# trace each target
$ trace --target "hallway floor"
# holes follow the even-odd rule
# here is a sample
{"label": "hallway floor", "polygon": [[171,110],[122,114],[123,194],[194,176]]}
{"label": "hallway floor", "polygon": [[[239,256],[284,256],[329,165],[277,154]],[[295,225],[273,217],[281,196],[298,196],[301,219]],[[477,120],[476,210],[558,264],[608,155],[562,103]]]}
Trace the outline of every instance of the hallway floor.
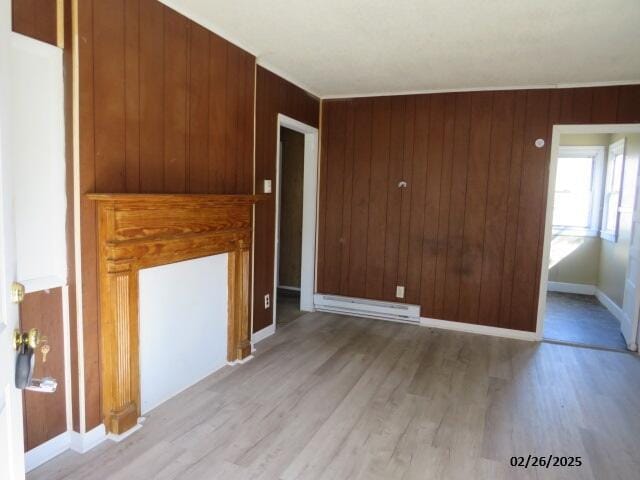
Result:
{"label": "hallway floor", "polygon": [[547,292],[547,304],[545,316],[544,337],[546,339],[626,351],[626,344],[620,330],[619,322],[598,300],[595,296],[555,292]]}
{"label": "hallway floor", "polygon": [[276,323],[278,328],[288,325],[293,321],[302,316],[304,312],[299,309],[300,303],[300,295],[296,292],[291,292],[284,290],[279,290],[278,293],[277,304]]}

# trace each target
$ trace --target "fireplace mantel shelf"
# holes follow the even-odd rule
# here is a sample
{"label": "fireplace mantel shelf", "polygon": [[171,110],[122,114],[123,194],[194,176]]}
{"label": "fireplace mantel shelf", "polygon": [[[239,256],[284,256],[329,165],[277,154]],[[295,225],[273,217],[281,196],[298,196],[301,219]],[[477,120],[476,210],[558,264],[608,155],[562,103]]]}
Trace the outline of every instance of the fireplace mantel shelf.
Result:
{"label": "fireplace mantel shelf", "polygon": [[120,434],[135,426],[140,413],[140,388],[138,318],[138,276],[140,269],[228,252],[228,362],[233,363],[247,358],[251,353],[249,316],[250,290],[250,251],[252,232],[252,209],[254,204],[265,199],[270,195],[156,194],[120,194],[96,193],[85,196],[96,203],[98,219],[99,278],[102,393],[103,419],[108,432]]}
{"label": "fireplace mantel shelf", "polygon": [[270,194],[159,194],[147,193],[141,194],[119,193],[90,193],[85,196],[90,200],[100,202],[112,202],[126,204],[142,202],[149,203],[186,203],[193,202],[196,206],[203,203],[232,204],[240,205],[245,204],[253,204],[269,198]]}

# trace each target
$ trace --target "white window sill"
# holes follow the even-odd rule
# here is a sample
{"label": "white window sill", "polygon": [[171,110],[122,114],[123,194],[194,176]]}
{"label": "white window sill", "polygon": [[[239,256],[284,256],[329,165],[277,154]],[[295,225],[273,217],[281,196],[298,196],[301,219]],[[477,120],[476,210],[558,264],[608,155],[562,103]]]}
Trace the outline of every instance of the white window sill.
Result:
{"label": "white window sill", "polygon": [[600,233],[597,229],[593,229],[574,227],[553,227],[552,232],[552,236],[566,236],[589,237],[598,237]]}
{"label": "white window sill", "polygon": [[615,232],[611,231],[601,231],[599,236],[603,239],[614,243],[617,242],[617,236]]}

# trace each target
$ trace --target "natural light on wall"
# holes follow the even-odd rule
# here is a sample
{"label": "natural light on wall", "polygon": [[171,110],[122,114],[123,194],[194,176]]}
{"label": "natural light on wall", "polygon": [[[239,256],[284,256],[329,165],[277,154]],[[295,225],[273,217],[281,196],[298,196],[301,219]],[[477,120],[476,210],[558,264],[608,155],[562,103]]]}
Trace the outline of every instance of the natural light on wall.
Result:
{"label": "natural light on wall", "polygon": [[586,237],[555,236],[551,242],[549,262],[549,269],[551,269],[561,261],[570,255],[584,243]]}

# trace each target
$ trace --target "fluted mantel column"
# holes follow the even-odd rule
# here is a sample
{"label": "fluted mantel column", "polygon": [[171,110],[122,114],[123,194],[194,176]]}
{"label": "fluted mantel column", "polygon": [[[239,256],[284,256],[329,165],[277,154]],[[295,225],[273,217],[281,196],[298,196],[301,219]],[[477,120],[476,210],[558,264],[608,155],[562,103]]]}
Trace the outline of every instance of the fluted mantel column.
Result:
{"label": "fluted mantel column", "polygon": [[103,381],[103,411],[105,424],[108,431],[119,434],[135,426],[140,413],[139,406],[139,351],[137,299],[137,271],[127,264],[114,266],[107,264],[105,274],[101,276],[101,334]]}

